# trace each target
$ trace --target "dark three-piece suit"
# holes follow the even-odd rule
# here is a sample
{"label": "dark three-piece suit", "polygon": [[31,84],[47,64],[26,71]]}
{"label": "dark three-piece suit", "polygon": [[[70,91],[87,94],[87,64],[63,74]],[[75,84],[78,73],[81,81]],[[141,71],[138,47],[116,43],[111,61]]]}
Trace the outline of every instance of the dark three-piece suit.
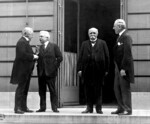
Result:
{"label": "dark three-piece suit", "polygon": [[39,53],[39,58],[37,62],[37,67],[39,83],[39,87],[40,105],[40,109],[44,111],[45,109],[46,111],[46,87],[48,86],[50,93],[51,106],[53,111],[57,110],[57,107],[58,101],[55,83],[56,78],[58,69],[62,60],[63,60],[62,53],[61,53],[59,48],[56,44],[49,42],[46,48],[45,49],[43,45],[40,46]]}
{"label": "dark three-piece suit", "polygon": [[84,84],[85,90],[86,99],[87,105],[87,109],[92,112],[93,110],[93,105],[96,104],[96,109],[97,111],[101,110],[102,104],[102,86],[104,82],[105,73],[108,72],[109,66],[109,52],[106,44],[105,41],[101,40],[102,39],[97,39],[95,44],[92,48],[91,42],[90,40],[84,41],[81,46],[78,62],[77,69],[77,71],[82,71],[82,76]]}

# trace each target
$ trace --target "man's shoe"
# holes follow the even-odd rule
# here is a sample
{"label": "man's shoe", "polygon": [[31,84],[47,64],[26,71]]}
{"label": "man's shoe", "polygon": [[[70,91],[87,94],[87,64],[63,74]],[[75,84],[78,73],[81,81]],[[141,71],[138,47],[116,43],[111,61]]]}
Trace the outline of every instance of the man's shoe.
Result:
{"label": "man's shoe", "polygon": [[58,113],[60,112],[56,109],[54,110],[53,111],[53,112]]}
{"label": "man's shoe", "polygon": [[35,112],[45,112],[45,109],[40,109]]}
{"label": "man's shoe", "polygon": [[27,109],[23,109],[24,112],[27,112],[32,113],[33,111],[28,109],[27,107]]}
{"label": "man's shoe", "polygon": [[86,110],[81,113],[93,113],[93,110],[90,110],[86,109]]}
{"label": "man's shoe", "polygon": [[116,111],[110,113],[113,114],[118,114],[124,112],[120,110],[116,110]]}
{"label": "man's shoe", "polygon": [[96,110],[96,111],[98,114],[102,114],[104,113],[100,110]]}
{"label": "man's shoe", "polygon": [[24,111],[23,111],[19,109],[18,109],[14,112],[17,114],[24,114]]}
{"label": "man's shoe", "polygon": [[132,112],[130,111],[124,111],[120,113],[118,114],[120,115],[132,115]]}

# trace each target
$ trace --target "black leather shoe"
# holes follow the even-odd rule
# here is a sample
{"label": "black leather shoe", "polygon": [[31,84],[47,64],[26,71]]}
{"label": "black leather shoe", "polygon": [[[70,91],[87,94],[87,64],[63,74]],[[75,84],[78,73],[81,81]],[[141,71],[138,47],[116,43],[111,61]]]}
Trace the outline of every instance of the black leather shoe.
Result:
{"label": "black leather shoe", "polygon": [[45,109],[40,109],[35,112],[45,112]]}
{"label": "black leather shoe", "polygon": [[116,111],[110,113],[113,114],[118,114],[124,112],[120,110],[116,110]]}
{"label": "black leather shoe", "polygon": [[93,110],[90,110],[86,109],[86,110],[81,113],[93,113]]}
{"label": "black leather shoe", "polygon": [[54,110],[53,111],[53,112],[58,113],[60,112],[56,109]]}
{"label": "black leather shoe", "polygon": [[14,112],[17,114],[24,114],[24,111],[23,111],[19,109],[18,109]]}
{"label": "black leather shoe", "polygon": [[96,110],[96,111],[98,114],[102,114],[104,113],[100,110]]}
{"label": "black leather shoe", "polygon": [[118,114],[120,115],[132,115],[132,112],[130,111],[124,111],[120,113]]}
{"label": "black leather shoe", "polygon": [[33,111],[28,109],[27,107],[27,109],[23,109],[24,112],[27,112],[32,113]]}

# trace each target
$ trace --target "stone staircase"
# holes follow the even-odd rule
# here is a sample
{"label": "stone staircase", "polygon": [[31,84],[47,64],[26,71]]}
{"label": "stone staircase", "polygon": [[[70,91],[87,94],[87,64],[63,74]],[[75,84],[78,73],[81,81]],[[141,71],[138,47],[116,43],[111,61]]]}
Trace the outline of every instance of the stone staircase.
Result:
{"label": "stone staircase", "polygon": [[[22,115],[18,114],[14,114],[13,107],[14,109],[14,93],[2,92],[0,94],[0,124],[150,124],[150,94],[148,93],[132,93],[133,114],[129,116],[111,115],[110,113],[117,109],[113,106],[114,107],[107,106],[103,106],[103,115],[97,114],[94,109],[94,113],[86,114],[84,114],[80,113],[84,110],[85,110],[85,106],[65,106],[61,108],[59,108],[60,113],[54,113],[51,111],[49,99],[49,94],[47,94],[47,111],[42,113],[35,113],[37,112],[30,113],[26,113]],[[28,107],[33,110],[35,111],[40,108],[39,107],[39,97],[37,92],[30,92],[28,96]]]}
{"label": "stone staircase", "polygon": [[12,110],[2,109],[0,111],[1,111],[0,120],[0,124],[150,124],[150,111],[146,110],[135,110],[133,111],[133,115],[128,116],[118,115],[111,115],[110,113],[116,109],[114,108],[103,108],[103,110],[104,114],[100,115],[95,112],[91,114],[81,114],[81,110],[82,111],[86,108],[84,107],[77,107],[76,105],[76,108],[61,108],[59,109],[60,113],[53,113],[52,111],[48,109],[46,112],[40,113],[32,112],[34,113],[26,113],[22,115],[18,114],[14,114]]}

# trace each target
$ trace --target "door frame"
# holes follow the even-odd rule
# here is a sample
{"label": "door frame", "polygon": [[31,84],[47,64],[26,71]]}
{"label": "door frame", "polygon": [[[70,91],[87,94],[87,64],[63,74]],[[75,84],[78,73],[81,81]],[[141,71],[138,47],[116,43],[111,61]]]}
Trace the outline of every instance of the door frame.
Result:
{"label": "door frame", "polygon": [[[57,44],[59,47],[63,55],[64,58],[64,0],[54,0],[54,4],[56,5],[54,5],[56,9],[55,10],[55,21],[58,23],[55,23],[55,33],[54,31],[55,37],[54,35]],[[64,79],[64,77],[63,72],[64,68],[63,64],[64,66],[63,60],[62,63],[58,71],[58,75],[56,81],[57,79],[56,83],[57,81],[57,86],[58,102],[58,106],[61,107],[63,106],[62,91],[62,83]]]}
{"label": "door frame", "polygon": [[127,6],[128,0],[120,0],[120,18],[125,20],[127,26],[128,23],[127,18]]}
{"label": "door frame", "polygon": [[[55,19],[54,22],[58,22],[53,25],[55,26],[54,29],[55,29],[54,34],[54,40],[56,40],[56,42],[60,48],[60,49],[62,53],[64,58],[64,26],[65,28],[64,23],[65,19],[64,16],[65,12],[64,10],[65,4],[64,0],[54,0],[54,5],[56,9],[55,10],[55,15],[57,15],[53,18]],[[63,99],[64,95],[63,97],[63,86],[64,76],[65,78],[64,73],[64,67],[65,69],[64,65],[63,67],[64,63],[63,61],[58,72],[57,81],[57,85],[58,99],[58,103],[59,107],[62,107],[64,102]],[[120,0],[120,18],[124,19],[126,22],[127,24],[127,2],[129,1],[125,0]],[[78,31],[77,34],[77,57],[78,59],[79,50],[79,46],[80,34],[79,30],[80,26],[79,20],[80,12],[79,8],[80,10],[79,0],[77,0],[78,2],[78,18],[77,22],[78,20],[77,31]],[[79,82],[79,80],[77,77],[77,82]]]}

